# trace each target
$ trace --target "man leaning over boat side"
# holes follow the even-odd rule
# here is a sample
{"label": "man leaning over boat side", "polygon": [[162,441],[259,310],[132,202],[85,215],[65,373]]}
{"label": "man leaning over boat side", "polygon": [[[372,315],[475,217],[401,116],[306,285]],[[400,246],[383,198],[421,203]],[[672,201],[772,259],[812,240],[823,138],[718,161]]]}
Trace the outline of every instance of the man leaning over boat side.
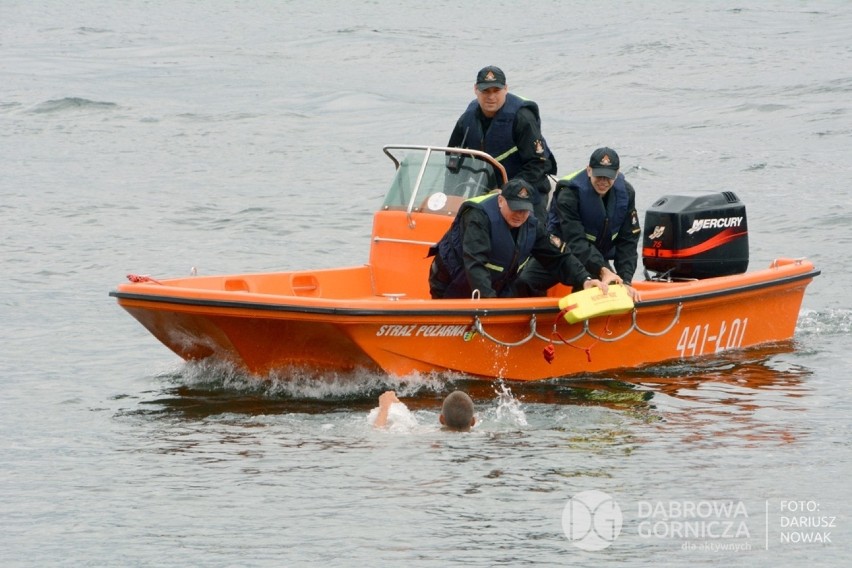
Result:
{"label": "man leaning over boat side", "polygon": [[534,102],[509,93],[505,75],[501,69],[495,66],[486,66],[478,72],[474,86],[475,98],[456,122],[448,143],[448,147],[458,147],[485,151],[503,165],[510,180],[519,177],[525,179],[536,190],[533,194],[534,215],[541,220],[545,219],[548,195],[552,189],[549,175],[556,175],[557,165],[554,157],[541,133],[541,123],[538,105]]}
{"label": "man leaning over boat side", "polygon": [[606,294],[608,285],[591,276],[576,257],[564,247],[557,248],[544,227],[532,214],[534,189],[525,180],[517,178],[507,182],[500,192],[472,198],[465,201],[449,229],[437,244],[430,248],[429,256],[434,256],[429,275],[430,292],[433,299],[471,298],[475,289],[481,298],[496,298],[523,297],[531,295],[525,284],[518,281],[518,272],[530,256],[536,259],[561,282],[578,290],[598,286]]}
{"label": "man leaning over boat side", "polygon": [[[589,272],[608,284],[624,284],[633,300],[638,302],[640,294],[630,285],[638,262],[638,245],[641,229],[635,203],[635,190],[620,171],[620,160],[615,150],[603,146],[592,153],[587,167],[562,178],[558,183],[552,198],[546,222],[549,233],[566,244]],[[520,278],[533,295],[543,296],[558,280],[534,258],[524,266]]]}

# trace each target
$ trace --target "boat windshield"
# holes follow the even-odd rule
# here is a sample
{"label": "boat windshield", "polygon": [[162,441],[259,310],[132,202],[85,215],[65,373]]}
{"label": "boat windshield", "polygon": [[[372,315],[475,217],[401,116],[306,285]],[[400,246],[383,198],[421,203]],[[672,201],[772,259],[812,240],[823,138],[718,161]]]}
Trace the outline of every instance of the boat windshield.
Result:
{"label": "boat windshield", "polygon": [[502,186],[506,179],[505,169],[487,154],[479,151],[455,148],[418,146],[386,146],[383,151],[396,163],[397,171],[383,205],[383,209],[390,209],[441,214],[454,214],[463,200],[487,193]]}

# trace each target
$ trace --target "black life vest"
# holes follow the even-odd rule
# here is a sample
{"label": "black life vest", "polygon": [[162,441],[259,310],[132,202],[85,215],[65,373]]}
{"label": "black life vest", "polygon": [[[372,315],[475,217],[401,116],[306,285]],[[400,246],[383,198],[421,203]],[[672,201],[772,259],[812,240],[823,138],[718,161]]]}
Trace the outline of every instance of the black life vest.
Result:
{"label": "black life vest", "polygon": [[498,194],[494,193],[469,199],[464,202],[450,228],[438,243],[436,251],[451,279],[444,295],[445,298],[468,298],[472,292],[464,270],[461,220],[465,212],[470,208],[476,208],[486,212],[490,222],[491,252],[485,265],[489,271],[492,287],[499,296],[509,291],[507,285],[513,281],[520,267],[530,255],[536,239],[536,222],[532,214],[519,229],[517,243],[512,235],[511,228],[502,216],[498,204]]}
{"label": "black life vest", "polygon": [[557,210],[557,202],[560,191],[577,191],[580,210],[580,218],[583,224],[586,238],[595,245],[606,259],[614,260],[615,250],[612,245],[616,239],[628,213],[629,198],[624,177],[620,172],[609,192],[606,207],[604,207],[604,201],[593,188],[587,171],[583,169],[561,179],[554,192],[547,218],[547,228],[550,233],[563,238]]}
{"label": "black life vest", "polygon": [[[479,101],[474,99],[459,119],[466,132],[464,147],[484,151],[493,157],[504,166],[509,180],[518,175],[523,165],[513,138],[513,127],[516,114],[522,108],[529,108],[535,116],[536,120],[540,125],[540,117],[538,105],[534,102],[508,92],[504,104],[491,120],[487,132],[483,132],[479,117]],[[545,158],[551,158],[550,150],[545,146]]]}

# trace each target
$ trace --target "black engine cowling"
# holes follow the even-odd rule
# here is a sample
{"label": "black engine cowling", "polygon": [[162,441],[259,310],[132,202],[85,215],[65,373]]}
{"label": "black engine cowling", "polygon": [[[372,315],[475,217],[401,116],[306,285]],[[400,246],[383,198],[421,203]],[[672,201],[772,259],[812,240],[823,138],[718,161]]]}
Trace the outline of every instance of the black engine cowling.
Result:
{"label": "black engine cowling", "polygon": [[657,273],[656,278],[693,278],[697,279],[742,273],[747,270],[749,257],[746,213],[744,205],[732,191],[700,196],[664,196],[651,205],[645,216],[642,251],[643,263],[646,269]]}

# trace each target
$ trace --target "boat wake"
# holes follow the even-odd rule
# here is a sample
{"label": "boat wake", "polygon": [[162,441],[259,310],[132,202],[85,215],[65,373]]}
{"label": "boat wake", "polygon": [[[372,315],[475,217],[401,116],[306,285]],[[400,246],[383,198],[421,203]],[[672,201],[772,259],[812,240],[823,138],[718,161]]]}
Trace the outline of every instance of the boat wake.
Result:
{"label": "boat wake", "polygon": [[[510,427],[527,426],[524,404],[539,402],[538,391],[549,390],[541,383],[534,389],[530,384],[501,381],[484,381],[453,373],[422,375],[415,374],[400,378],[363,371],[318,374],[296,369],[263,377],[255,376],[226,363],[203,361],[186,363],[155,378],[165,385],[152,398],[140,402],[140,408],[130,414],[179,414],[186,418],[197,418],[226,413],[250,415],[295,413],[314,414],[347,411],[370,411],[376,407],[379,394],[393,389],[412,411],[439,409],[445,395],[457,389],[467,392],[479,406],[486,405],[481,411],[488,421]],[[521,394],[512,393],[520,388]],[[552,402],[552,395],[545,397]]]}
{"label": "boat wake", "polygon": [[829,309],[820,311],[812,310],[803,310],[797,324],[797,334],[802,337],[819,336],[846,336],[852,333],[852,310],[846,309]]}
{"label": "boat wake", "polygon": [[434,428],[443,398],[454,390],[459,389],[469,393],[476,403],[481,421],[511,429],[528,426],[522,400],[514,395],[510,387],[502,381],[488,382],[454,374],[422,376],[416,375],[398,378],[362,371],[347,374],[337,373],[313,374],[300,369],[259,378],[225,363],[190,362],[154,377],[164,386],[151,392],[133,408],[120,411],[120,416],[176,417],[182,420],[202,420],[215,416],[239,416],[243,418],[285,414],[304,415],[330,415],[344,413],[362,414],[366,417],[377,408],[379,394],[393,389],[404,402],[409,420],[398,420],[403,431],[420,431],[421,426],[430,431]]}
{"label": "boat wake", "polygon": [[[667,400],[676,407],[676,399],[693,399],[696,392],[705,392],[712,386],[726,392],[732,390],[749,399],[766,390],[786,392],[794,398],[801,396],[812,370],[792,363],[786,355],[807,350],[808,338],[801,338],[693,359],[618,371],[529,382],[479,380],[460,373],[412,374],[401,378],[364,370],[348,372],[311,371],[294,368],[259,377],[226,363],[208,360],[187,363],[155,377],[163,386],[137,410],[145,414],[176,413],[188,418],[227,413],[251,415],[297,413],[316,414],[346,411],[368,412],[377,406],[378,395],[387,390],[394,390],[412,411],[437,409],[447,394],[457,389],[467,392],[482,410],[484,420],[509,427],[526,427],[531,404],[566,406],[598,406],[620,411],[644,412]],[[799,322],[799,333],[804,336],[848,333],[852,319],[850,311],[806,312]]]}

